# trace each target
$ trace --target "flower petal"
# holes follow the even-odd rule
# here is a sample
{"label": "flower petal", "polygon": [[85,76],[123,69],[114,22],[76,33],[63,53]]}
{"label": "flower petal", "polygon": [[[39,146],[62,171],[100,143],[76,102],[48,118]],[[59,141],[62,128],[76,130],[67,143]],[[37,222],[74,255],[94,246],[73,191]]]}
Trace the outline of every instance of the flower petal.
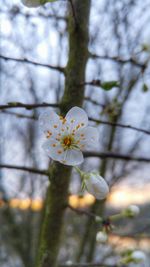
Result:
{"label": "flower petal", "polygon": [[63,160],[65,156],[65,152],[63,148],[60,144],[59,142],[52,138],[53,139],[50,139],[45,142],[44,143],[42,146],[45,151],[49,157],[56,161],[63,161]]}
{"label": "flower petal", "polygon": [[21,0],[22,4],[23,4],[28,7],[37,7],[41,5],[40,0]]}
{"label": "flower petal", "polygon": [[61,122],[60,118],[54,111],[50,110],[49,111],[42,113],[39,118],[39,123],[40,127],[44,132],[51,131],[56,133],[56,135],[59,130],[60,132],[60,128],[62,127],[62,120]]}
{"label": "flower petal", "polygon": [[83,161],[84,160],[82,152],[80,150],[70,149],[66,151],[65,150],[65,155],[63,160],[60,162],[66,165],[73,166],[81,164]]}
{"label": "flower petal", "polygon": [[81,149],[83,146],[84,150],[89,149],[91,149],[93,147],[97,147],[98,145],[99,138],[99,134],[98,129],[90,126],[89,126],[85,128],[80,130],[76,133],[75,138],[77,138],[79,141],[80,139]]}
{"label": "flower petal", "polygon": [[85,111],[81,108],[77,107],[74,107],[70,109],[66,115],[65,120],[66,118],[67,122],[70,126],[71,132],[74,129],[78,130],[80,128],[86,127],[88,124],[88,117]]}

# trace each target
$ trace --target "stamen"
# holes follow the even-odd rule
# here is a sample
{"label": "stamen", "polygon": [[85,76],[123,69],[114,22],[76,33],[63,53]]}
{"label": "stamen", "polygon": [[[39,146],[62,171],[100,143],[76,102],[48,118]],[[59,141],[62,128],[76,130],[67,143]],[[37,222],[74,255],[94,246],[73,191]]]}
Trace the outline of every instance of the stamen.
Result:
{"label": "stamen", "polygon": [[56,144],[52,144],[53,147],[56,147]]}
{"label": "stamen", "polygon": [[55,125],[52,127],[56,128],[59,126]]}
{"label": "stamen", "polygon": [[46,138],[50,138],[52,134],[50,131],[47,131],[47,133]]}
{"label": "stamen", "polygon": [[62,150],[58,150],[57,152],[58,154],[62,154]]}
{"label": "stamen", "polygon": [[86,124],[82,123],[81,122],[81,126],[84,126]]}
{"label": "stamen", "polygon": [[80,128],[80,124],[79,123],[76,127],[76,129],[79,129]]}

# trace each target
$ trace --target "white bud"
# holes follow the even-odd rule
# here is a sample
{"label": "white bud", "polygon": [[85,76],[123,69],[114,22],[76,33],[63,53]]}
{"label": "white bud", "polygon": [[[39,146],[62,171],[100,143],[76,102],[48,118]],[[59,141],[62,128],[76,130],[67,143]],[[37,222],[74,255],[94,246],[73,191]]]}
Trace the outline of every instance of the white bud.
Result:
{"label": "white bud", "polygon": [[146,260],[146,256],[144,252],[139,250],[135,251],[133,251],[131,255],[132,259],[138,262],[141,262]]}
{"label": "white bud", "polygon": [[37,7],[41,5],[41,1],[39,0],[21,0],[22,4],[28,7],[32,7],[30,8],[34,7]]}
{"label": "white bud", "polygon": [[96,236],[96,241],[100,243],[106,243],[108,239],[108,236],[105,232],[99,231]]}
{"label": "white bud", "polygon": [[90,172],[92,173],[86,174],[83,175],[84,181],[87,191],[91,194],[95,196],[95,198],[100,200],[106,198],[107,194],[109,193],[109,189],[108,185],[104,179],[104,178],[99,175],[99,174],[95,172]]}
{"label": "white bud", "polygon": [[132,217],[137,216],[138,216],[140,212],[140,208],[138,206],[134,205],[129,205],[131,206],[128,206],[126,210],[125,209],[127,216],[134,216]]}
{"label": "white bud", "polygon": [[72,265],[72,261],[68,260],[65,264],[68,266]]}

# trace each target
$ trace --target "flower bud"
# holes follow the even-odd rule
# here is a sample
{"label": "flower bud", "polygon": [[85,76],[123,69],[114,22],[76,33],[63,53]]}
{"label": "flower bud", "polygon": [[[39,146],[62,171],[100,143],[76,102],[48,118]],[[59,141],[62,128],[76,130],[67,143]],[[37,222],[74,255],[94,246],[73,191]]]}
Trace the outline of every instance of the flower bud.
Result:
{"label": "flower bud", "polygon": [[41,5],[42,4],[40,0],[21,0],[22,4],[26,6],[27,7],[32,8],[33,7],[37,7]]}
{"label": "flower bud", "polygon": [[146,260],[146,256],[144,252],[139,250],[135,251],[133,251],[131,255],[131,256],[133,260],[134,261],[138,263],[142,262]]}
{"label": "flower bud", "polygon": [[106,243],[108,239],[108,236],[105,232],[99,231],[96,236],[96,241],[100,243]]}
{"label": "flower bud", "polygon": [[126,217],[134,217],[138,216],[140,212],[140,208],[138,206],[134,205],[131,205],[127,207],[123,212],[124,213]]}
{"label": "flower bud", "polygon": [[109,192],[109,188],[106,182],[103,177],[101,177],[98,173],[94,172],[92,172],[87,174],[85,173],[83,174],[84,184],[86,188],[89,193],[95,196],[95,198],[100,200],[106,198],[106,197]]}

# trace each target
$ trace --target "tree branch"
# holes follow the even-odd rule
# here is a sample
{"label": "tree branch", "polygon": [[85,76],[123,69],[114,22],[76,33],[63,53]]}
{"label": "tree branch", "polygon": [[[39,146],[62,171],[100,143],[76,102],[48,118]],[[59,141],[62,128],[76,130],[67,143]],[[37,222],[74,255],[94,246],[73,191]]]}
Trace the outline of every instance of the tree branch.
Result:
{"label": "tree branch", "polygon": [[0,168],[2,168],[11,169],[24,171],[34,173],[41,175],[45,175],[48,176],[48,174],[47,170],[40,170],[29,167],[19,166],[12,165],[6,164],[0,164]]}
{"label": "tree branch", "polygon": [[28,110],[42,107],[59,107],[59,104],[57,103],[47,103],[31,104],[26,104],[18,102],[10,102],[5,105],[0,105],[0,110],[13,108],[21,108],[30,109]]}
{"label": "tree branch", "polygon": [[0,58],[7,61],[8,60],[17,62],[31,64],[37,66],[45,67],[50,69],[58,71],[62,73],[66,72],[65,71],[65,68],[63,67],[58,66],[54,66],[47,64],[41,63],[31,60],[29,60],[26,58],[21,59],[19,58],[8,57],[3,55],[0,55]]}
{"label": "tree branch", "polygon": [[146,69],[147,65],[147,63],[142,63],[138,62],[132,57],[131,57],[127,59],[122,59],[118,57],[114,57],[116,56],[112,57],[107,55],[98,55],[93,53],[89,53],[89,56],[94,59],[97,58],[104,60],[110,60],[116,62],[120,64],[123,64],[130,63],[142,69],[142,72]]}
{"label": "tree branch", "polygon": [[122,160],[135,161],[143,162],[148,163],[150,162],[150,158],[140,157],[132,156],[125,154],[120,154],[113,152],[98,152],[92,151],[94,152],[89,151],[91,152],[84,152],[84,156],[87,157],[92,157],[107,158]]}
{"label": "tree branch", "polygon": [[94,220],[96,216],[99,216],[94,213],[81,209],[75,208],[68,204],[67,207],[68,208],[73,211],[77,213],[77,214],[84,215],[91,217],[93,217]]}
{"label": "tree branch", "polygon": [[[100,120],[89,117],[89,120],[94,122],[111,126],[121,127],[122,128],[126,128],[132,130],[133,130],[144,133],[145,134],[150,135],[150,131],[140,128],[129,125],[125,125],[120,123],[116,123]],[[13,115],[19,118],[23,118],[37,120],[38,118],[34,116],[31,116],[18,113],[8,111],[2,110],[4,109],[10,108],[14,108],[14,103],[11,104],[11,106],[9,102],[9,105],[1,105],[0,108],[4,114]],[[59,104],[56,103],[52,104],[43,103],[41,104],[25,104],[16,102],[15,109],[16,107],[20,108],[20,107],[28,109],[36,108],[41,107],[59,107]],[[94,100],[93,103],[95,102]]]}
{"label": "tree branch", "polygon": [[100,120],[89,117],[89,120],[97,123],[104,124],[111,126],[121,127],[122,128],[126,128],[137,131],[150,135],[150,131],[136,127],[129,125],[125,125],[121,123],[116,123]]}
{"label": "tree branch", "polygon": [[117,266],[121,267],[125,267],[128,265],[116,265],[116,264],[114,265],[110,264],[112,265],[100,263],[74,263],[72,264],[68,264],[70,265],[64,264],[60,264],[59,267],[69,267],[67,266],[72,267],[117,267]]}

